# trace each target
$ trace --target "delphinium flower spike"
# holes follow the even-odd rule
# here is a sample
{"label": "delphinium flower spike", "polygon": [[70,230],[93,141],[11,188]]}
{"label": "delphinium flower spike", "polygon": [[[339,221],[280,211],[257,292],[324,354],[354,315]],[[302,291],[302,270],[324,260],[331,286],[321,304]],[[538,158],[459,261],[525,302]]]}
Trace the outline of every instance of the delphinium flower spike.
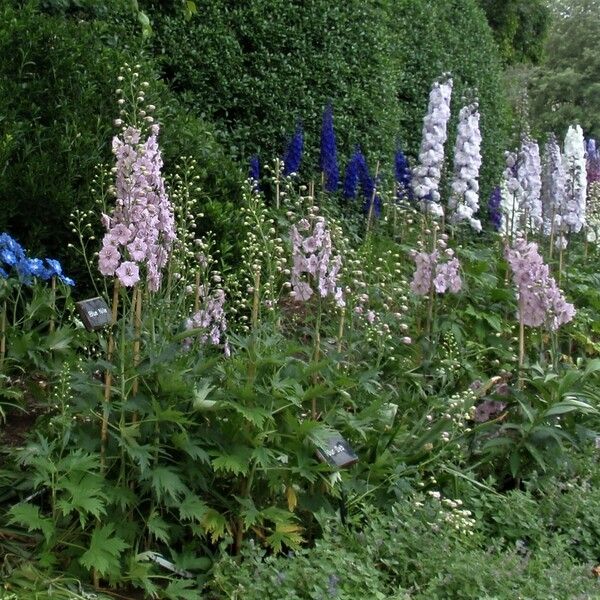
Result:
{"label": "delphinium flower spike", "polygon": [[395,159],[394,163],[395,169],[396,193],[396,200],[413,200],[413,192],[411,183],[412,179],[412,175],[408,159],[407,158],[400,147],[397,147],[395,154]]}
{"label": "delphinium flower spike", "polygon": [[444,161],[444,147],[447,137],[447,126],[450,116],[450,104],[452,92],[452,79],[448,78],[444,81],[434,83],[430,92],[428,110],[423,122],[422,140],[419,156],[419,163],[415,168],[413,174],[413,188],[415,196],[420,203],[421,210],[440,218],[443,214],[443,209],[440,203],[439,187]]}
{"label": "delphinium flower spike", "polygon": [[324,189],[328,192],[336,192],[338,188],[340,175],[337,158],[337,154],[336,141],[333,120],[333,108],[330,102],[323,112],[321,136],[320,166],[324,179]]}
{"label": "delphinium flower spike", "polygon": [[496,186],[492,191],[490,195],[488,205],[490,222],[495,231],[500,231],[502,227],[503,217],[501,208],[502,196],[500,187]]}
{"label": "delphinium flower spike", "polygon": [[458,129],[454,153],[454,174],[451,187],[451,194],[448,204],[451,222],[458,223],[466,220],[475,231],[481,231],[481,222],[473,216],[479,211],[479,172],[482,161],[480,149],[482,139],[479,127],[480,118],[477,101],[460,109]]}
{"label": "delphinium flower spike", "polygon": [[302,126],[298,124],[294,133],[287,145],[283,160],[283,175],[288,176],[293,173],[296,174],[299,172],[304,146],[304,136]]}

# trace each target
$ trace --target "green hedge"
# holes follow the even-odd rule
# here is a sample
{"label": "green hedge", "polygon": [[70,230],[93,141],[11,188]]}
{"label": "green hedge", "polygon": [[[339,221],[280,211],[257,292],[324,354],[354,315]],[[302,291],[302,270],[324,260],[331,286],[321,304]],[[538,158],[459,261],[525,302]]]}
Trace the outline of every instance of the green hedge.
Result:
{"label": "green hedge", "polygon": [[[20,9],[16,3],[5,2],[0,10],[0,173],[0,231],[8,230],[32,251],[60,258],[67,258],[67,243],[75,240],[68,224],[72,208],[92,208],[91,184],[97,165],[111,160],[111,139],[115,132],[113,122],[119,111],[115,91],[120,67],[126,62],[141,65],[140,72],[152,82],[147,95],[158,108],[157,114],[162,126],[161,140],[167,171],[181,154],[194,155],[202,166],[201,183],[207,195],[223,199],[230,196],[240,172],[225,158],[214,130],[205,122],[186,110],[154,73],[152,59],[144,56],[141,31],[134,14],[127,8],[98,11],[94,5],[69,16],[54,11],[44,12],[32,3]],[[70,267],[76,278],[81,278],[80,264]]]}

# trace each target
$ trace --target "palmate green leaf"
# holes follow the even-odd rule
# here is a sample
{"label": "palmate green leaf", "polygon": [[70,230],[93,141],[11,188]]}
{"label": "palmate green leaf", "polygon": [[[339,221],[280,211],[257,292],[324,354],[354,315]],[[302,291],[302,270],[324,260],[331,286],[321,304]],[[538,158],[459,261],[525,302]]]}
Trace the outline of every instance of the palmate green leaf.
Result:
{"label": "palmate green leaf", "polygon": [[282,551],[284,545],[292,549],[297,550],[300,548],[304,540],[301,534],[302,529],[298,524],[282,523],[277,524],[274,532],[267,537],[266,541],[276,554]]}
{"label": "palmate green leaf", "polygon": [[253,500],[250,498],[244,498],[236,497],[236,499],[242,508],[240,514],[246,530],[259,523],[262,522],[262,516],[260,511],[256,507]]}
{"label": "palmate green leaf", "polygon": [[194,396],[192,401],[192,405],[195,410],[211,410],[216,408],[217,402],[209,399],[208,398],[214,388],[211,384],[210,380],[201,380],[194,390]]}
{"label": "palmate green leaf", "polygon": [[165,598],[169,600],[198,600],[201,596],[198,585],[194,580],[186,579],[171,579],[163,593]]}
{"label": "palmate green leaf", "polygon": [[39,530],[42,532],[47,543],[49,543],[55,532],[55,528],[51,519],[40,515],[39,507],[28,503],[20,503],[10,508],[8,512],[9,518],[8,523],[21,525],[27,528],[28,532]]}
{"label": "palmate green leaf", "polygon": [[225,404],[231,407],[243,417],[247,421],[259,428],[261,428],[266,420],[272,420],[271,412],[260,407],[254,406],[255,407],[244,406],[236,402],[226,402]]}
{"label": "palmate green leaf", "polygon": [[171,468],[163,466],[159,466],[151,470],[151,486],[158,500],[161,501],[165,496],[169,496],[174,500],[179,500],[179,498],[188,492],[188,488],[182,480],[177,472]]}
{"label": "palmate green leaf", "polygon": [[64,328],[60,328],[49,334],[43,339],[43,348],[52,351],[60,352],[68,349],[73,339],[73,333],[71,330]]}
{"label": "palmate green leaf", "polygon": [[196,496],[190,493],[186,495],[179,505],[179,514],[182,521],[191,521],[202,522],[202,520],[206,514],[208,509],[207,505]]}
{"label": "palmate green leaf", "polygon": [[204,515],[201,524],[205,532],[210,534],[212,542],[216,543],[220,538],[224,537],[229,528],[227,521],[224,516],[215,510],[216,509],[209,508]]}
{"label": "palmate green leaf", "polygon": [[251,454],[251,449],[247,447],[238,446],[231,449],[231,452],[226,454],[222,453],[212,453],[215,457],[212,461],[213,468],[217,471],[222,471],[229,472],[235,475],[245,475],[248,473]]}
{"label": "palmate green leaf", "polygon": [[76,473],[61,483],[63,488],[66,493],[66,497],[60,498],[57,502],[57,506],[66,517],[75,511],[79,514],[79,519],[82,529],[87,521],[86,516],[91,515],[96,518],[106,513],[106,496],[101,490],[101,479],[95,475]]}
{"label": "palmate green leaf", "polygon": [[105,575],[109,573],[120,573],[120,568],[119,561],[122,552],[130,546],[124,540],[117,536],[113,535],[115,529],[113,523],[96,528],[92,534],[89,549],[80,556],[79,561],[81,565],[90,570],[95,569],[101,575]]}
{"label": "palmate green leaf", "polygon": [[201,440],[199,439],[191,439],[186,431],[182,431],[173,435],[171,439],[174,447],[184,452],[194,460],[198,460],[206,464],[210,464],[210,458],[207,452],[200,446]]}
{"label": "palmate green leaf", "polygon": [[147,525],[148,531],[157,539],[163,542],[168,545],[170,541],[169,526],[154,510],[148,520]]}

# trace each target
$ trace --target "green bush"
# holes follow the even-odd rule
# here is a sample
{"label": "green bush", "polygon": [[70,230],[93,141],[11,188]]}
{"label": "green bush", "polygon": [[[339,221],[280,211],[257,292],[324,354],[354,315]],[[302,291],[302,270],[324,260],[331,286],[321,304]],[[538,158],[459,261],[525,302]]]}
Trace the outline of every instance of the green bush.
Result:
{"label": "green bush", "polygon": [[180,12],[151,12],[156,33],[155,44],[165,78],[196,112],[206,114],[227,132],[232,148],[242,157],[259,151],[265,159],[276,153],[281,154],[287,137],[293,130],[297,120],[303,121],[307,135],[307,149],[315,159],[323,107],[330,100],[334,102],[336,125],[340,146],[347,153],[355,143],[361,143],[373,152],[387,157],[392,151],[401,109],[396,98],[399,64],[387,12],[374,3],[355,0],[334,3],[324,0],[293,2],[282,0],[253,0],[242,3],[203,0],[196,3],[199,16],[188,21]]}
{"label": "green bush", "polygon": [[[118,114],[115,91],[120,67],[125,63],[140,64],[140,72],[152,83],[147,95],[158,107],[158,118],[162,125],[161,139],[167,171],[181,154],[194,155],[200,164],[200,182],[204,197],[225,198],[231,195],[231,180],[238,180],[238,171],[225,158],[218,139],[209,125],[180,106],[166,87],[154,77],[152,61],[144,56],[142,36],[133,14],[125,9],[100,11],[101,18],[93,18],[96,12],[82,12],[72,17],[44,13],[31,6],[19,9],[5,2],[0,11],[0,158],[2,169],[0,180],[0,231],[8,230],[22,243],[36,253],[65,258],[68,241],[74,241],[69,225],[69,214],[74,208],[89,209],[93,206],[91,187],[96,165],[112,161],[110,141],[115,132],[113,121]],[[69,271],[78,281],[83,273],[82,265],[70,265]]]}

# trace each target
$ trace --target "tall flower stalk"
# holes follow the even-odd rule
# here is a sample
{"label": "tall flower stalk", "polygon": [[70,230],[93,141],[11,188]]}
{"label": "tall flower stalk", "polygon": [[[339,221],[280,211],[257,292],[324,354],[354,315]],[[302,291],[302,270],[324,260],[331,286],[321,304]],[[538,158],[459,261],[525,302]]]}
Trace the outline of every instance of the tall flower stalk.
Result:
{"label": "tall flower stalk", "polygon": [[413,190],[416,198],[419,202],[422,211],[437,217],[443,216],[443,209],[440,203],[440,196],[439,187],[444,164],[444,147],[447,137],[447,125],[451,115],[450,104],[453,84],[452,79],[448,78],[444,81],[434,83],[430,92],[428,110],[423,122],[422,139],[419,155],[419,163],[413,171]]}
{"label": "tall flower stalk", "polygon": [[324,109],[322,120],[320,157],[320,168],[323,175],[323,190],[333,193],[337,191],[340,177],[337,156],[337,150],[333,119],[333,107],[331,103]]}
{"label": "tall flower stalk", "polygon": [[478,104],[475,102],[460,109],[457,136],[454,153],[454,173],[451,188],[451,195],[448,203],[450,222],[459,223],[465,221],[476,231],[482,231],[481,221],[473,216],[479,211],[479,172],[482,161],[480,149],[482,139],[479,127],[479,117]]}

